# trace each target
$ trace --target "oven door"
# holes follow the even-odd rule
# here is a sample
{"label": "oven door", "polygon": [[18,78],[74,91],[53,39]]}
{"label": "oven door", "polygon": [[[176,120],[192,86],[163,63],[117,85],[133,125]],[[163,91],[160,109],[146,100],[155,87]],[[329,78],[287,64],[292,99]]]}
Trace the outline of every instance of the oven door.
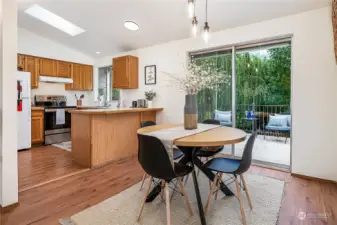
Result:
{"label": "oven door", "polygon": [[65,109],[65,123],[63,124],[57,124],[56,121],[56,109],[45,109],[44,118],[44,128],[45,140],[45,144],[51,144],[64,142],[70,140],[71,120],[71,114],[67,111],[70,109]]}

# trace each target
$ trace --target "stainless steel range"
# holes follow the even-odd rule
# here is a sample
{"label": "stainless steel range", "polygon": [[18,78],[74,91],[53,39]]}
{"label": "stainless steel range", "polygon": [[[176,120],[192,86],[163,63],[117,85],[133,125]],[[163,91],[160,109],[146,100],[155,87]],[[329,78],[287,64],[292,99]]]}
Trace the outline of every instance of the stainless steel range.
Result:
{"label": "stainless steel range", "polygon": [[63,142],[71,140],[71,115],[68,111],[77,107],[75,106],[67,106],[67,101],[66,96],[60,96],[54,95],[56,96],[44,95],[35,95],[35,106],[44,107],[44,144],[46,145]]}

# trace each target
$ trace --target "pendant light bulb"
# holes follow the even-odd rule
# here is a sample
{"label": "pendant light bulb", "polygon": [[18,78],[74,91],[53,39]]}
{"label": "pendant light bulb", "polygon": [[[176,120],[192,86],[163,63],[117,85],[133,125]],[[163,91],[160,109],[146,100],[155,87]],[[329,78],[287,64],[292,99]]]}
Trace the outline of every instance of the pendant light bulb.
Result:
{"label": "pendant light bulb", "polygon": [[188,0],[188,16],[189,18],[193,18],[194,14],[194,10],[195,6],[194,8],[195,2],[195,0]]}
{"label": "pendant light bulb", "polygon": [[198,26],[197,27],[198,23],[198,22],[195,16],[194,15],[192,22],[192,34],[194,37],[197,36]]}
{"label": "pendant light bulb", "polygon": [[208,44],[209,36],[209,29],[208,22],[205,22],[203,33],[203,38],[206,44],[207,42]]}

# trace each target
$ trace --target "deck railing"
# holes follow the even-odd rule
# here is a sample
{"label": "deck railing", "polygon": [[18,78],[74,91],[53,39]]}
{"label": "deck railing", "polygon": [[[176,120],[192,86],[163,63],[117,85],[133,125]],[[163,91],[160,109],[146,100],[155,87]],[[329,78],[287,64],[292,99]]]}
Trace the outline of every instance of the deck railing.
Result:
{"label": "deck railing", "polygon": [[[276,136],[281,135],[277,132],[266,131],[265,127],[266,127],[269,121],[269,115],[281,114],[285,114],[290,115],[291,110],[289,105],[266,105],[244,104],[237,104],[236,107],[236,127],[240,129],[244,130],[249,133],[251,133],[254,126],[254,130],[258,130],[259,134]],[[199,123],[206,119],[214,118],[214,106],[207,104],[198,104]],[[231,111],[232,105],[223,105],[217,110],[224,111]],[[255,120],[248,120],[246,115],[248,111],[253,111]]]}

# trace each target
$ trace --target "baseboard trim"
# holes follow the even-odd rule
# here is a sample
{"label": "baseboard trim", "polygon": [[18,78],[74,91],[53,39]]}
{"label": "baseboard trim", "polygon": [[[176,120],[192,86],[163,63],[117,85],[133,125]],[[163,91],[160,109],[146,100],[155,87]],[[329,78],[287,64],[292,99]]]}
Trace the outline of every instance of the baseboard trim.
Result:
{"label": "baseboard trim", "polygon": [[5,213],[11,212],[12,210],[19,206],[19,202],[15,202],[17,203],[14,203],[10,205],[3,207],[0,205],[0,211],[2,214]]}
{"label": "baseboard trim", "polygon": [[305,179],[318,181],[332,183],[337,184],[337,181],[336,181],[325,179],[314,177],[304,175],[295,173],[291,173],[291,176],[300,178]]}

